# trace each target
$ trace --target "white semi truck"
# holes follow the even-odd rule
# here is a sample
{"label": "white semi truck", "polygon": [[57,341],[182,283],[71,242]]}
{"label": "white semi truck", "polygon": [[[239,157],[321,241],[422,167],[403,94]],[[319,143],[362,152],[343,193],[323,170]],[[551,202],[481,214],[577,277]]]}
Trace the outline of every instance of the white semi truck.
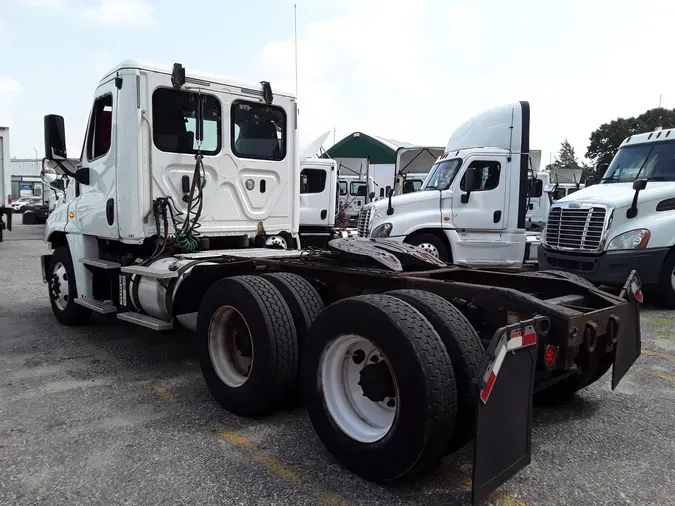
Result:
{"label": "white semi truck", "polygon": [[5,229],[11,231],[12,225],[12,216],[13,210],[11,207],[12,202],[11,193],[10,155],[9,140],[9,128],[0,126],[0,242],[2,242]]}
{"label": "white semi truck", "polygon": [[[474,441],[473,501],[475,505],[529,463],[533,395],[562,398],[594,382],[612,367],[614,388],[639,356],[639,283],[632,273],[621,296],[607,294],[561,272],[517,274],[448,266],[419,248],[386,240],[334,238],[325,250],[277,249],[298,239],[300,163],[296,139],[296,99],[290,94],[274,92],[269,82],[251,83],[193,73],[176,63],[172,69],[126,61],[104,76],[95,92],[81,163],[75,170],[66,166],[64,118],[50,114],[45,119],[45,158],[76,180],[75,195],[50,213],[44,237],[53,250],[41,260],[53,314],[63,325],[84,325],[95,312],[158,331],[182,325],[191,335],[206,384],[220,405],[243,417],[271,412],[300,390],[316,434],[343,466],[372,481],[402,480],[427,473],[440,458]],[[519,172],[528,147],[520,144],[508,160]],[[521,139],[527,105],[519,104],[513,131]],[[220,249],[224,238],[239,238],[239,249]],[[470,155],[458,144],[458,159]]]}
{"label": "white semi truck", "polygon": [[363,207],[358,223],[358,232],[361,237],[385,238],[418,246],[441,260],[459,265],[480,265],[520,270],[524,263],[537,262],[536,248],[540,236],[526,233],[528,204],[543,195],[542,180],[536,179],[530,158],[529,139],[529,109],[519,104],[510,104],[489,110],[461,125],[452,135],[443,154],[438,157],[424,183],[418,192],[391,197]]}
{"label": "white semi truck", "polygon": [[577,274],[596,284],[612,287],[622,287],[621,278],[630,270],[637,269],[648,294],[652,295],[654,303],[675,309],[675,163],[675,129],[669,129],[633,135],[624,140],[599,184],[581,189],[558,200],[551,206],[539,253],[539,264],[542,269],[563,269]]}

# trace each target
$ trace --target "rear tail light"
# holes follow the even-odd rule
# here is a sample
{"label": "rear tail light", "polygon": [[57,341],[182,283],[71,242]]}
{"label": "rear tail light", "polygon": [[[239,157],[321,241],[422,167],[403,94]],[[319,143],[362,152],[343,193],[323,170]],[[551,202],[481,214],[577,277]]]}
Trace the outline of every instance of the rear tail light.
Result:
{"label": "rear tail light", "polygon": [[544,359],[545,365],[548,369],[552,369],[554,367],[558,357],[558,347],[553,345],[546,345],[544,353]]}

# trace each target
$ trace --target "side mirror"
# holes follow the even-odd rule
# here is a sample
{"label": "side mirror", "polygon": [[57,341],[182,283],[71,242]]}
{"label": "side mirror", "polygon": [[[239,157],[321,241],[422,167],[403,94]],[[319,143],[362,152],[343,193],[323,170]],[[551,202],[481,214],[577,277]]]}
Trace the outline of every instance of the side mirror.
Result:
{"label": "side mirror", "polygon": [[633,190],[638,191],[644,190],[646,188],[648,180],[646,179],[636,179],[633,183]]}
{"label": "side mirror", "polygon": [[373,200],[375,196],[375,192],[370,192],[368,196],[369,196],[369,200]]}
{"label": "side mirror", "polygon": [[540,179],[533,179],[531,182],[529,196],[532,198],[540,198],[543,194],[543,181]]}
{"label": "side mirror", "polygon": [[57,180],[58,176],[54,168],[50,166],[45,166],[43,159],[43,167],[41,173],[41,178],[43,182],[48,186],[50,186]]}
{"label": "side mirror", "polygon": [[67,157],[64,120],[62,116],[56,115],[46,115],[44,119],[44,128],[45,158],[48,160],[66,160]]}
{"label": "side mirror", "polygon": [[464,177],[464,184],[466,193],[461,194],[461,203],[465,204],[469,202],[469,197],[471,192],[475,189],[477,181],[477,172],[475,168],[469,167],[466,171]]}
{"label": "side mirror", "polygon": [[394,195],[394,189],[392,188],[391,187],[388,191],[386,196],[389,198],[390,197]]}

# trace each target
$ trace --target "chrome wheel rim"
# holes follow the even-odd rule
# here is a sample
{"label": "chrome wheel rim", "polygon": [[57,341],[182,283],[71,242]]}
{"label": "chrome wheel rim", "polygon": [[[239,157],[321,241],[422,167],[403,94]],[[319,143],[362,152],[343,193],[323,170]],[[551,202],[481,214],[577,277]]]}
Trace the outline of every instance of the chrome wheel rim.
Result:
{"label": "chrome wheel rim", "polygon": [[429,243],[422,243],[418,245],[419,248],[435,257],[436,258],[440,259],[440,256],[438,248],[436,248],[433,244]]}

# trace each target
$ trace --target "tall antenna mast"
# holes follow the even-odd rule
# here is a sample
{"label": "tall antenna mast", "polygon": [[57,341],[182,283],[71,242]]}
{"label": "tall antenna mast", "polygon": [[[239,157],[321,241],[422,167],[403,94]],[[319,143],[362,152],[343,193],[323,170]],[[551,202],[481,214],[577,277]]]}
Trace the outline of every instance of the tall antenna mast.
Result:
{"label": "tall antenna mast", "polygon": [[298,62],[297,39],[297,6],[298,5],[294,4],[294,39],[295,61],[295,84],[296,100],[298,97]]}

